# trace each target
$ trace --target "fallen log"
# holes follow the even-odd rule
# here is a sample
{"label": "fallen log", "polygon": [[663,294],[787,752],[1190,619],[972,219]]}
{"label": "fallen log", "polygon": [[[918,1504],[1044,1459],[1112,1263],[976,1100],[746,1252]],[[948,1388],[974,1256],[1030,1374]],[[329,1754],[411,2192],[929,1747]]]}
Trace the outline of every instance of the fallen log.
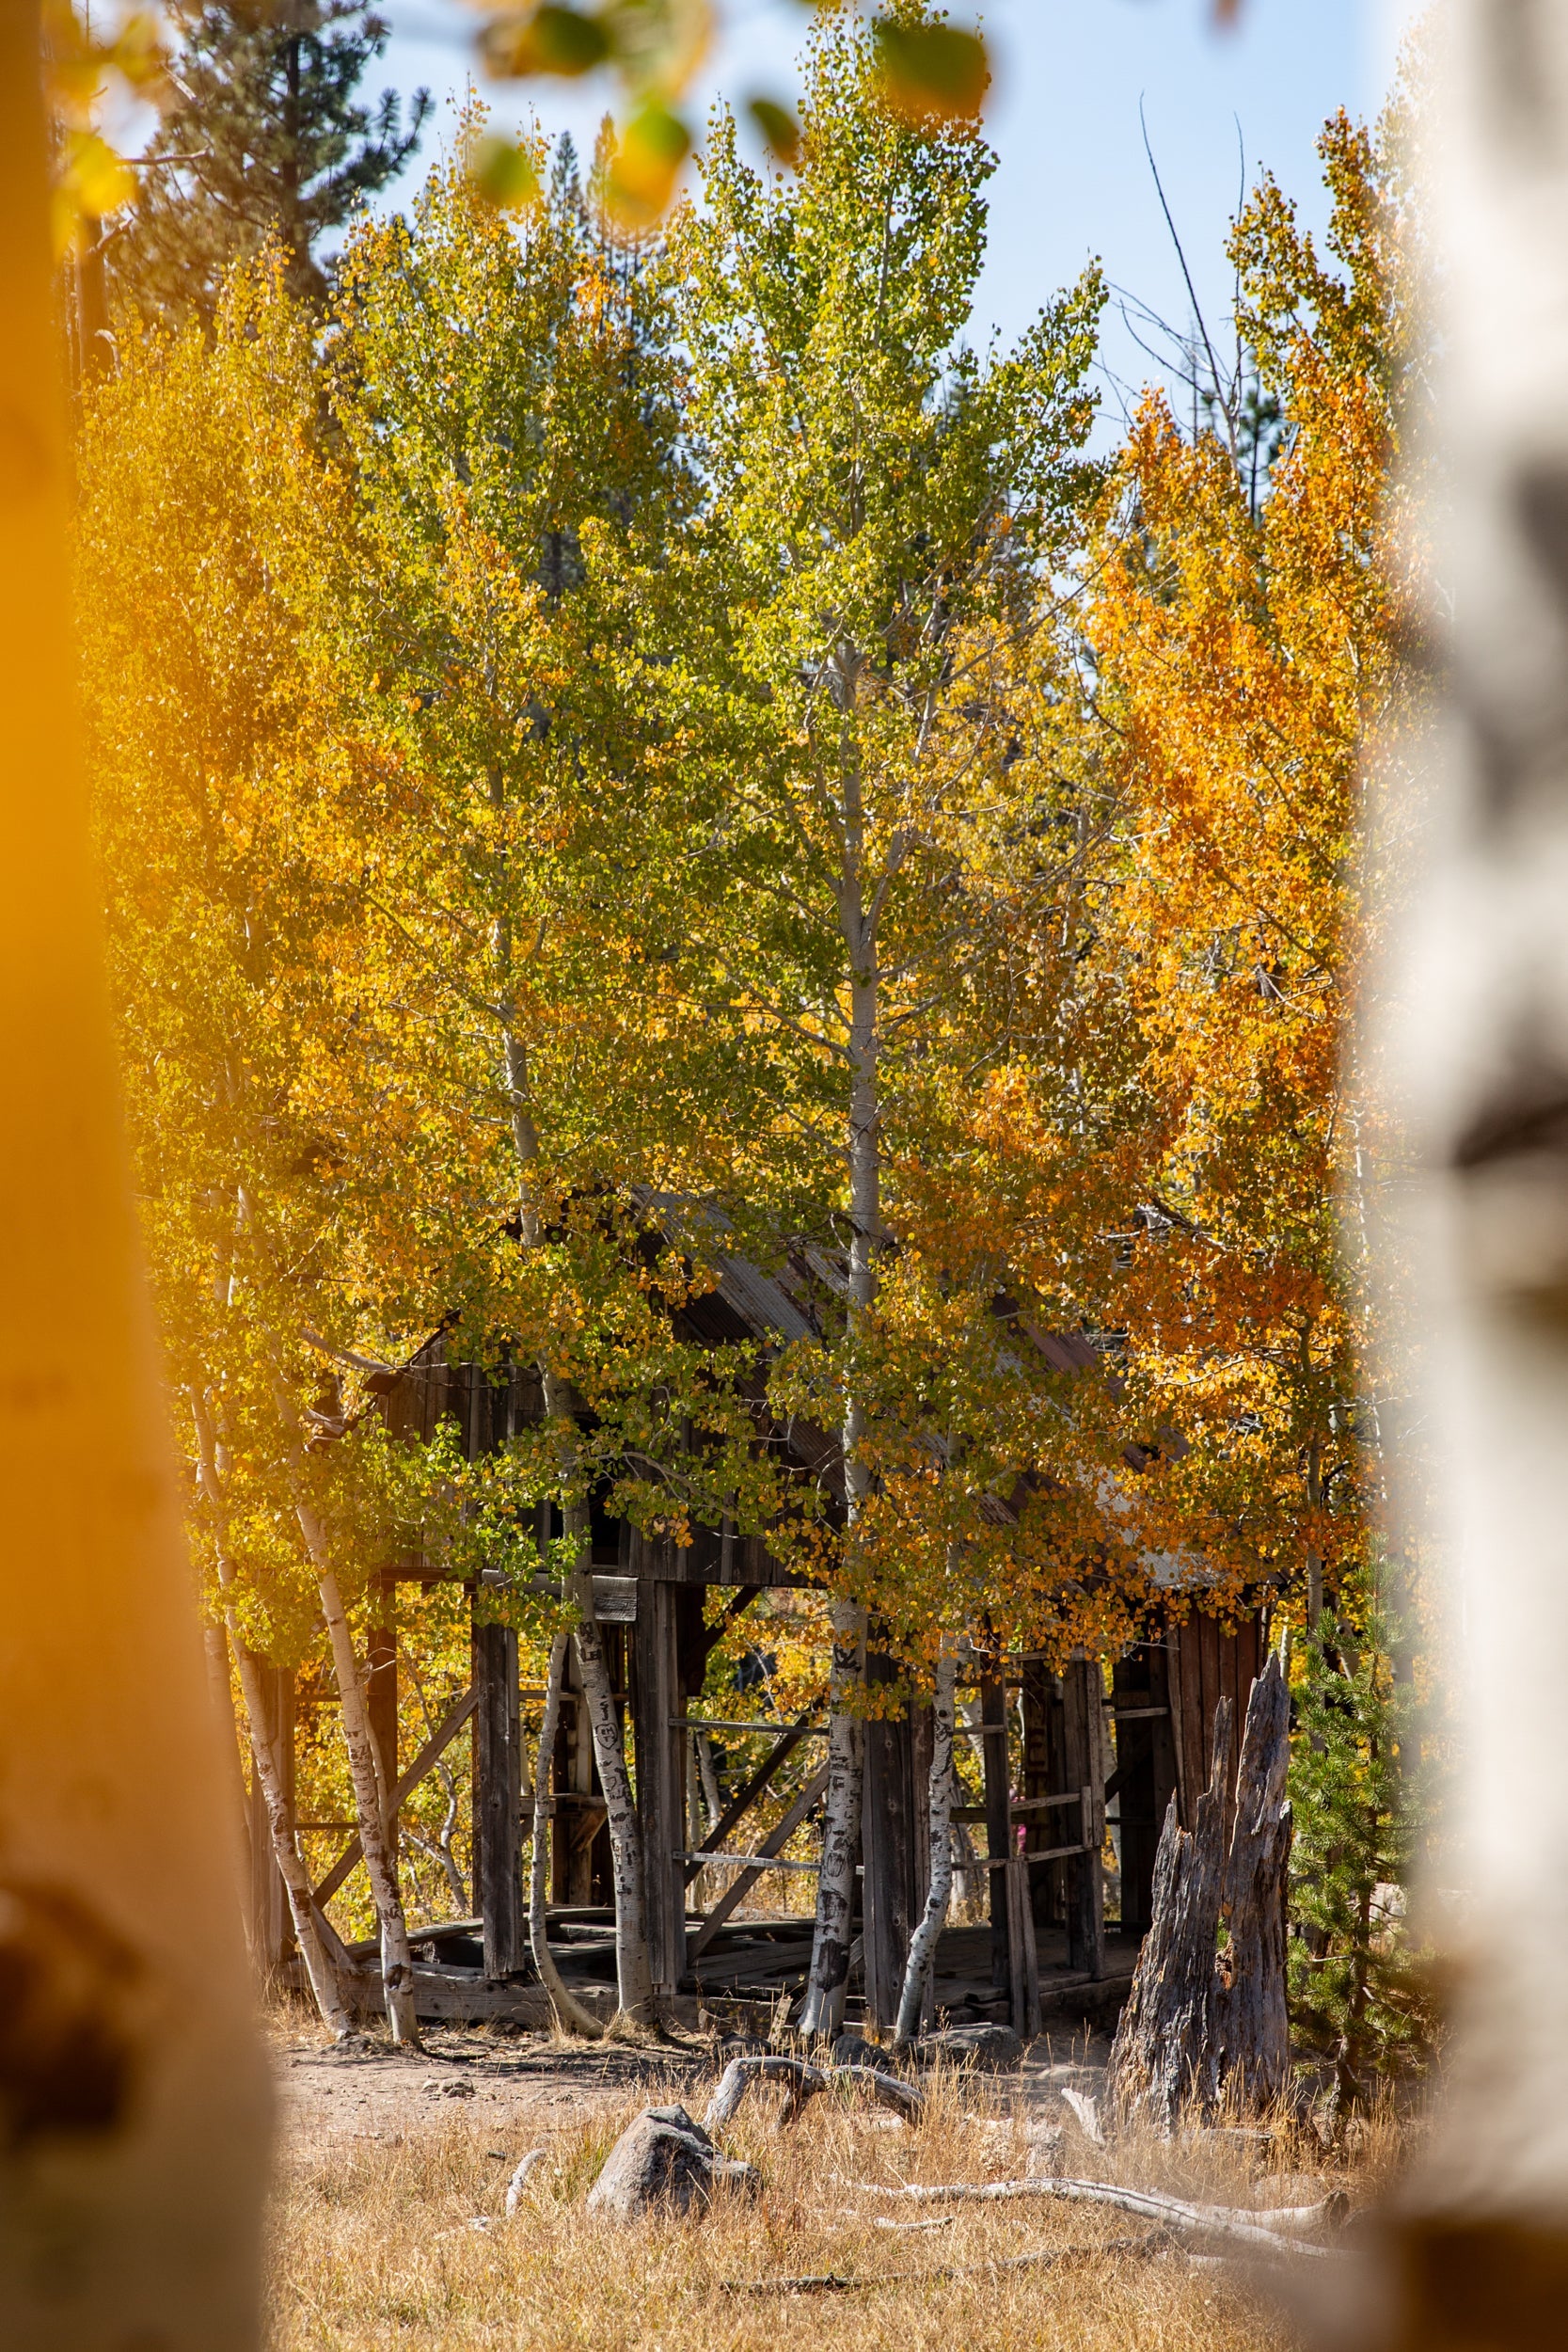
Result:
{"label": "fallen log", "polygon": [[791,2123],[810,2099],[838,2083],[863,2088],[911,2123],[918,2121],[926,2106],[926,2095],[914,2086],[879,2069],[855,2064],[819,2068],[801,2058],[772,2053],[744,2055],[730,2060],[703,2116],[704,2128],[712,2135],[729,2125],[753,2083],[764,2079],[787,2082],[792,2095],[781,2122]]}
{"label": "fallen log", "polygon": [[1299,2233],[1313,2226],[1337,2227],[1343,2220],[1349,2202],[1338,2192],[1315,2207],[1256,2211],[1197,2204],[1154,2192],[1126,2188],[1119,2185],[1053,2177],[1033,2177],[983,2184],[911,2185],[848,2184],[863,2192],[922,2202],[954,2201],[996,2202],[1033,2198],[1109,2204],[1180,2233],[1212,2236],[1282,2251],[1322,2255],[1329,2249],[1312,2245]]}

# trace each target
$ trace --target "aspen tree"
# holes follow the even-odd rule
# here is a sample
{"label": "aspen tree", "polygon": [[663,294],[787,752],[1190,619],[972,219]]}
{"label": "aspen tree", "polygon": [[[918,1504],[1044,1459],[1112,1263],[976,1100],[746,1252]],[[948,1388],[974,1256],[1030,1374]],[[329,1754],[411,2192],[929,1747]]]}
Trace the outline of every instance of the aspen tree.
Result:
{"label": "aspen tree", "polygon": [[689,1059],[660,946],[674,920],[673,844],[659,825],[674,749],[640,677],[641,574],[657,568],[691,495],[678,454],[674,376],[639,253],[595,228],[568,151],[550,160],[540,144],[533,160],[546,192],[511,217],[486,204],[457,157],[433,173],[407,220],[364,229],[345,255],[330,368],[345,532],[338,542],[309,529],[310,485],[299,485],[291,577],[346,748],[366,786],[341,860],[373,945],[382,1012],[430,1120],[467,1139],[450,1168],[467,1223],[449,1273],[453,1343],[538,1365],[544,1420],[510,1441],[512,1470],[561,1513],[569,1552],[566,1592],[612,1843],[621,2009],[639,2022],[652,2019],[641,1826],[588,1570],[593,1502],[682,1542],[735,1498],[737,1522],[755,1527],[770,1475],[740,1382],[747,1353],[677,1345],[668,1319],[701,1272],[652,1232],[648,1196],[673,1207],[693,1190]]}
{"label": "aspen tree", "polygon": [[[412,1148],[422,1120],[357,998],[357,909],[335,873],[341,772],[322,765],[323,722],[261,516],[314,431],[309,334],[280,291],[277,264],[234,278],[212,339],[122,336],[122,367],[95,395],[84,422],[80,580],[100,842],[108,883],[110,963],[147,1246],[190,1459],[191,1534],[238,1640],[297,1657],[320,1610],[329,1637],[355,1804],[379,1923],[388,2013],[398,2039],[417,2039],[406,1930],[358,1659],[347,1617],[371,1568],[342,1487],[353,1455],[331,1461],[356,1412],[319,1350],[322,1333],[381,1352],[438,1321],[436,1273],[450,1254],[443,1186],[418,1187],[435,1156]],[[321,1953],[268,1740],[252,1715],[252,1749],[303,1953],[331,2022],[346,2026]]]}
{"label": "aspen tree", "polygon": [[1047,310],[1013,355],[980,359],[959,344],[983,249],[983,189],[994,162],[972,125],[902,116],[887,105],[871,33],[838,16],[818,24],[808,54],[797,179],[759,175],[740,163],[734,119],[716,117],[703,167],[703,203],[673,223],[667,276],[689,367],[689,408],[707,495],[683,554],[692,584],[688,635],[673,655],[669,704],[705,732],[713,782],[706,844],[693,827],[691,921],[710,1000],[772,1063],[776,1111],[747,1173],[784,1231],[815,1231],[842,1262],[836,1382],[847,1502],[843,1567],[835,1581],[828,1792],[814,1961],[802,2027],[828,2033],[842,2016],[859,1833],[865,1612],[856,1550],[874,1488],[864,1367],[894,1231],[885,1190],[890,1158],[916,1145],[901,1124],[904,1081],[921,1048],[919,961],[955,872],[959,813],[1003,749],[965,635],[1008,623],[1064,542],[1089,477],[1079,457],[1093,408],[1084,389],[1100,295],[1093,275]]}

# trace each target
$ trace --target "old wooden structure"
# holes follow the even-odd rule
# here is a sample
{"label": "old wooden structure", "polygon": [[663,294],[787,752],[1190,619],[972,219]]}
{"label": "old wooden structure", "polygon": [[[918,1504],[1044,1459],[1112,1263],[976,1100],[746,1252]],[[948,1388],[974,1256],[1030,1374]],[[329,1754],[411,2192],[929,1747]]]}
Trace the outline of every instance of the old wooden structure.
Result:
{"label": "old wooden structure", "polygon": [[[986,1923],[949,1927],[939,1950],[935,2007],[951,2018],[1006,2018],[1026,2033],[1050,2021],[1110,2020],[1125,1992],[1148,1915],[1155,1849],[1172,1793],[1185,1821],[1204,1783],[1216,1703],[1227,1694],[1241,1712],[1261,1653],[1256,1618],[1230,1631],[1202,1614],[1117,1660],[1108,1698],[1100,1663],[1082,1659],[1056,1676],[1038,1658],[998,1658],[960,1689],[960,1732],[979,1758],[983,1802],[955,1815],[988,1888]],[[678,2014],[774,2003],[802,1986],[812,1945],[810,1910],[758,1917],[751,1899],[822,1796],[825,1724],[702,1710],[710,1653],[725,1629],[765,1592],[792,1581],[760,1540],[700,1528],[685,1549],[595,1515],[591,1533],[595,1597],[612,1678],[629,1732],[646,1863],[647,1929],[655,1987]],[[471,1719],[475,1917],[418,1932],[420,2006],[435,2014],[544,2019],[527,1945],[520,1867],[531,1800],[521,1688],[515,1634],[475,1613],[471,1685],[398,1779],[397,1591],[438,1573],[420,1558],[389,1563],[369,1653],[371,1710],[394,1812]],[[926,1815],[929,1712],[909,1706],[866,1726],[860,1917],[850,1983],[850,2019],[885,2031],[894,2023],[911,1932],[927,1899]],[[554,1753],[551,1939],[574,1990],[608,1999],[613,1977],[609,1836],[583,1700],[572,1667]],[[456,1420],[470,1457],[502,1441],[540,1409],[531,1371],[488,1378],[433,1345],[384,1389],[392,1431],[429,1436],[443,1417]],[[709,1342],[801,1337],[811,1326],[783,1284],[734,1261],[715,1291],[685,1311],[695,1337]],[[769,1738],[768,1752],[700,1834],[696,1740],[744,1730]],[[264,1965],[287,1959],[287,1912],[258,1814],[253,1839],[252,1942]],[[805,1467],[831,1478],[833,1448],[818,1432],[789,1433]],[[1103,1860],[1109,1829],[1119,1858],[1120,1899],[1107,1930]],[[325,1904],[359,1860],[354,1837],[315,1890]],[[766,1836],[750,1827],[759,1804],[785,1790],[789,1800]],[[285,1751],[291,1693],[285,1676],[267,1681]],[[701,1910],[692,1896],[721,1874],[706,1856],[721,1857],[729,1883]],[[716,1626],[704,1599],[715,1586],[727,1596]],[[894,1661],[872,1654],[871,1677],[892,1678]]]}

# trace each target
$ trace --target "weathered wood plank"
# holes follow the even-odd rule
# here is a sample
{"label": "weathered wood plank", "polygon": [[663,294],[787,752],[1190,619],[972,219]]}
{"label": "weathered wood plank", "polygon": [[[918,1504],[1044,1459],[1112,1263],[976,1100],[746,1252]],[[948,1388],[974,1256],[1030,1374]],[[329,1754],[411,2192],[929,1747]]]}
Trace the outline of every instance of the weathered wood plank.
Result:
{"label": "weathered wood plank", "polygon": [[[471,1686],[451,1709],[403,1774],[395,1789],[395,1804],[399,1809],[429,1772],[474,1711],[478,1694]],[[340,1889],[362,1856],[357,1832],[311,1895],[313,1905],[322,1906]]]}
{"label": "weathered wood plank", "polygon": [[[782,1764],[812,1729],[804,1715],[786,1730],[748,1783],[727,1807],[700,1849],[704,1854],[718,1850],[768,1786]],[[684,1875],[688,1884],[704,1865],[698,1860],[689,1860]]]}
{"label": "weathered wood plank", "polygon": [[[763,1873],[761,1867],[743,1870],[709,1914],[696,1936],[688,1941],[687,1963],[689,1971]],[[825,1764],[799,1794],[775,1829],[764,1841],[758,1852],[770,1858],[778,1855],[827,1788],[828,1768]]]}

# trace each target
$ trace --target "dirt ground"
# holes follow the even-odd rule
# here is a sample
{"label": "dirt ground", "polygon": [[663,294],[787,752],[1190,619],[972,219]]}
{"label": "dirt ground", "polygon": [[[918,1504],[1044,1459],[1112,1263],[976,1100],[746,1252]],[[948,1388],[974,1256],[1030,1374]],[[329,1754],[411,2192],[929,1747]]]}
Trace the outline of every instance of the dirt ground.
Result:
{"label": "dirt ground", "polygon": [[[556,2132],[601,2114],[619,2112],[640,2089],[668,2097],[672,2086],[689,2085],[691,2098],[705,2097],[717,2075],[715,2045],[707,2042],[643,2048],[557,2041],[540,2033],[507,2036],[453,2026],[427,2026],[423,2052],[404,2054],[378,2038],[360,2050],[340,2051],[286,2013],[274,2024],[280,2141],[290,2155],[313,2156],[342,2141],[396,2142],[445,2124],[459,2113],[492,2125],[499,2153],[549,2144]],[[1053,2106],[1064,2082],[1082,2083],[1109,2055],[1103,2038],[1050,2037],[1034,2045],[1021,2073],[984,2079],[974,2087],[981,2103],[1029,2119]]]}

